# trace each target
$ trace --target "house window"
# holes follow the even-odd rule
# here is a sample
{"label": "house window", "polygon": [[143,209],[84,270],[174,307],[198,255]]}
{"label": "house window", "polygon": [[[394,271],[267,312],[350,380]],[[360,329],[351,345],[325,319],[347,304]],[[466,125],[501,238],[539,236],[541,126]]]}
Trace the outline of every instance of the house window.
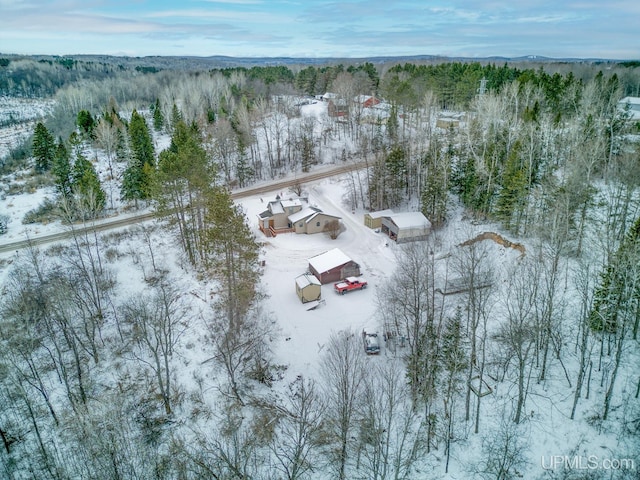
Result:
{"label": "house window", "polygon": [[301,222],[300,224],[299,222],[299,227],[303,227],[303,222]]}
{"label": "house window", "polygon": [[319,220],[316,224],[317,227],[320,227],[320,222]]}

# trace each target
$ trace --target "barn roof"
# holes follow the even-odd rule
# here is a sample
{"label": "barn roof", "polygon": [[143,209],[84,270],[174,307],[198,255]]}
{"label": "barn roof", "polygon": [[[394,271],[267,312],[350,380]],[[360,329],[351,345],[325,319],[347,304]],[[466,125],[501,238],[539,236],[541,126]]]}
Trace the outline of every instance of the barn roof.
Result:
{"label": "barn roof", "polygon": [[335,268],[344,265],[352,260],[337,247],[322,254],[313,257],[308,260],[309,264],[319,273],[323,273]]}

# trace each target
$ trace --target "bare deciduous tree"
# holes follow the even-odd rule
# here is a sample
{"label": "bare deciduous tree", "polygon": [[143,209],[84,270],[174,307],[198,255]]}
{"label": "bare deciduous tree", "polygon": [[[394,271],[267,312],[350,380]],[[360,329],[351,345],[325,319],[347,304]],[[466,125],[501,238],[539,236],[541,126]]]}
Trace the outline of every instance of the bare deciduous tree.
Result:
{"label": "bare deciduous tree", "polygon": [[326,432],[330,440],[329,448],[327,452],[328,466],[334,477],[340,480],[347,478],[347,467],[351,452],[355,446],[352,438],[356,420],[358,416],[358,407],[362,398],[366,368],[366,357],[361,347],[358,334],[347,330],[333,334],[329,340],[322,358],[322,369],[325,388],[326,410]]}
{"label": "bare deciduous tree", "polygon": [[151,294],[139,296],[130,300],[123,309],[125,318],[131,329],[132,337],[139,350],[134,350],[136,358],[152,370],[157,382],[157,388],[162,400],[167,416],[172,413],[172,403],[173,371],[172,360],[178,341],[186,326],[183,322],[185,312],[180,303],[181,294],[166,279],[162,279],[156,285]]}

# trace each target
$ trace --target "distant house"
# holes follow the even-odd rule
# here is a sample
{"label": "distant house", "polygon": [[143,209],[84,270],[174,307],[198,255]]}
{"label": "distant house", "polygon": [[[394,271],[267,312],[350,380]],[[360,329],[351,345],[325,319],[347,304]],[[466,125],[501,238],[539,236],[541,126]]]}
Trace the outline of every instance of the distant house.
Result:
{"label": "distant house", "polygon": [[359,95],[353,100],[364,108],[371,108],[381,103],[380,99],[374,96],[370,95]]}
{"label": "distant house", "polygon": [[640,121],[640,97],[631,97],[627,96],[629,97],[625,97],[618,102],[618,108],[622,110],[628,109],[630,116],[629,120],[634,121]]}
{"label": "distant house", "polygon": [[302,303],[305,303],[318,300],[321,298],[321,283],[314,275],[304,274],[295,278],[296,292]]}
{"label": "distant house", "polygon": [[369,107],[362,108],[362,111],[360,115],[360,122],[363,123],[375,124],[379,124],[386,121],[390,118],[392,109],[391,105],[385,102],[381,102]]}
{"label": "distant house", "polygon": [[339,221],[340,217],[332,215],[322,212],[319,208],[313,207],[306,207],[300,211],[289,216],[289,221],[293,226],[295,233],[302,234],[310,234],[319,233],[325,231],[328,224],[333,221]]}
{"label": "distant house", "polygon": [[268,237],[274,236],[280,233],[290,232],[294,231],[293,225],[289,219],[289,216],[298,212],[308,206],[308,199],[303,197],[291,198],[282,201],[280,196],[276,196],[276,200],[268,202],[266,210],[258,214],[258,222],[260,230]]}
{"label": "distant house", "polygon": [[360,266],[339,249],[335,248],[324,253],[313,257],[308,260],[309,270],[322,284],[339,281],[347,277],[360,275]]}
{"label": "distant house", "polygon": [[374,212],[365,213],[364,218],[364,224],[368,227],[372,229],[381,228],[382,222],[383,217],[391,215],[394,213],[393,210],[388,209]]}
{"label": "distant house", "polygon": [[390,238],[398,243],[403,243],[420,240],[424,240],[429,236],[431,229],[431,224],[427,218],[420,212],[405,212],[401,213],[394,213],[388,216],[382,217],[382,232],[388,234]]}
{"label": "distant house", "polygon": [[456,118],[441,117],[437,119],[436,123],[436,127],[448,130],[448,129],[453,128],[458,128],[460,125],[460,120]]}
{"label": "distant house", "polygon": [[348,116],[349,112],[349,108],[348,104],[346,100],[341,98],[334,99],[330,99],[328,102],[327,111],[330,117],[343,117]]}

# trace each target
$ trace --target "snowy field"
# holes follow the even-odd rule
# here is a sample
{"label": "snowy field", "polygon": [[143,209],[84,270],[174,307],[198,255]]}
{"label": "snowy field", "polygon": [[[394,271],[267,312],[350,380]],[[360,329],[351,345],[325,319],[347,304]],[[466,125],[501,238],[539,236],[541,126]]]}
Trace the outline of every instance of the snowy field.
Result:
{"label": "snowy field", "polygon": [[[257,216],[276,195],[286,198],[292,194],[285,190],[240,200],[261,249],[260,259],[264,261],[261,288],[266,296],[261,307],[275,323],[277,330],[270,346],[275,356],[273,363],[286,366],[282,379],[274,384],[274,391],[282,391],[299,376],[320,379],[321,356],[331,335],[347,328],[358,334],[365,327],[375,326],[382,332],[377,310],[378,294],[395,270],[397,256],[402,247],[363,225],[363,209],[352,210],[346,201],[347,178],[335,178],[302,185],[310,204],[341,218],[345,230],[333,241],[326,234],[300,235],[289,233],[268,239],[258,230]],[[575,315],[570,291],[561,290],[567,301],[564,353],[565,365],[552,360],[547,380],[539,384],[532,375],[526,405],[526,418],[519,430],[520,440],[527,445],[523,478],[546,478],[540,462],[552,455],[595,455],[611,459],[621,441],[605,429],[589,426],[588,419],[600,412],[603,389],[598,378],[592,381],[592,400],[581,400],[575,422],[569,420],[574,390],[566,384],[565,369],[573,379],[579,362],[574,347],[576,333],[572,327]],[[211,349],[203,346],[207,333],[202,319],[210,305],[212,287],[206,279],[198,279],[183,258],[174,236],[157,228],[152,239],[158,260],[170,271],[175,283],[189,298],[189,326],[181,339],[182,353],[178,359],[180,384],[189,392],[203,389],[200,378],[214,393],[224,380],[202,364],[210,359]],[[449,475],[444,475],[443,452],[436,451],[422,467],[421,479],[473,479],[466,467],[480,460],[483,439],[490,438],[513,409],[516,387],[511,381],[489,380],[493,393],[482,400],[481,435],[473,435],[471,422],[463,425],[468,440],[459,440],[452,447],[452,458]],[[368,288],[341,296],[334,293],[332,284],[322,285],[323,304],[310,312],[295,294],[295,278],[308,270],[308,258],[338,247],[361,266],[362,276],[368,283]],[[148,248],[140,237],[105,233],[106,246],[120,252],[109,264],[117,271],[119,300],[124,300],[145,287],[143,262]],[[10,217],[8,234],[0,236],[0,244],[64,230],[60,223],[21,225],[24,214],[55,194],[50,187],[16,195],[1,195],[0,213]],[[445,275],[451,275],[450,254],[455,255],[458,244],[486,231],[501,232],[496,224],[474,224],[463,218],[462,210],[454,210],[445,228],[434,234],[431,243],[437,267],[437,282],[442,282]],[[496,300],[488,328],[493,329],[504,320],[502,301],[510,293],[506,273],[521,262],[521,253],[487,240],[486,244],[495,273]],[[116,180],[106,180],[108,170],[101,152],[89,150],[86,156],[94,161],[108,196],[115,202],[108,215],[123,214]],[[617,389],[633,389],[638,358],[628,354],[622,366]],[[17,253],[0,253],[0,286],[4,282]],[[395,354],[383,344],[380,356],[368,356],[368,362],[385,362]],[[455,295],[446,297],[447,311],[452,312],[464,298]],[[156,137],[157,153],[168,145],[168,137]],[[311,105],[306,114],[322,116],[321,105]],[[523,243],[529,255],[531,246],[526,239],[512,238],[505,234],[511,241]],[[216,394],[212,393],[207,399],[215,410]],[[147,228],[158,227],[154,222],[147,222]],[[128,227],[122,230],[139,231],[139,227]],[[395,355],[402,356],[400,348]]]}

